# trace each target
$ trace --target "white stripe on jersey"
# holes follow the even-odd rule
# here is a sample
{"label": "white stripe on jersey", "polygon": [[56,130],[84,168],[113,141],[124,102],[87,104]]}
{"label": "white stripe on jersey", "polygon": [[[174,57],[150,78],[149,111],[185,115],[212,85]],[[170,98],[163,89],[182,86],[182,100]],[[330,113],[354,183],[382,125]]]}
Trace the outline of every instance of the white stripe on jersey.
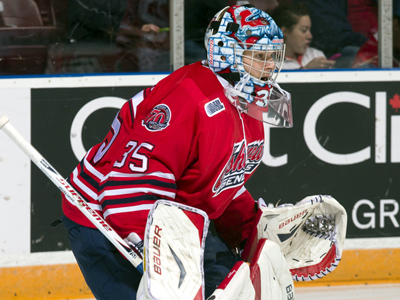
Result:
{"label": "white stripe on jersey", "polygon": [[100,212],[102,211],[102,209],[101,205],[91,203],[87,203],[88,206],[93,209]]}
{"label": "white stripe on jersey", "polygon": [[133,97],[132,97],[130,101],[132,102],[132,105],[134,112],[133,120],[134,119],[136,118],[137,107],[144,99],[144,90],[142,90],[142,91],[138,93]]}
{"label": "white stripe on jersey", "polygon": [[[91,202],[86,202],[87,205],[94,210],[101,213],[102,212],[102,208],[101,205],[97,204],[89,203]],[[72,200],[71,201],[69,197],[65,197],[65,199],[66,199],[74,206],[76,206],[74,202]]]}
{"label": "white stripe on jersey", "polygon": [[83,191],[91,198],[96,201],[98,200],[98,196],[97,193],[94,192],[83,183],[79,180],[78,175],[78,171],[76,167],[73,172],[74,177],[73,177],[71,181],[76,185]]}
{"label": "white stripe on jersey", "polygon": [[87,153],[83,160],[85,169],[89,172],[94,176],[96,177],[101,181],[103,181],[107,179],[107,177],[102,174],[98,171],[87,161],[87,157],[92,150],[94,148],[91,148]]}
{"label": "white stripe on jersey", "polygon": [[246,189],[243,185],[240,190],[237,192],[233,198],[233,200],[238,197],[246,191]]}
{"label": "white stripe on jersey", "polygon": [[140,188],[130,188],[111,190],[107,190],[102,193],[99,197],[99,202],[100,200],[101,202],[104,197],[120,195],[128,195],[140,193],[151,193],[157,195],[162,195],[170,198],[175,199],[176,193],[168,192],[162,190],[151,188],[146,188],[142,187]]}
{"label": "white stripe on jersey", "polygon": [[113,214],[120,213],[137,211],[148,210],[150,211],[151,207],[152,209],[153,204],[145,204],[141,205],[129,207],[113,208],[108,209],[104,212],[103,213],[103,217],[105,218],[110,215]]}
{"label": "white stripe on jersey", "polygon": [[109,173],[109,177],[115,177],[113,178],[122,177],[127,177],[131,178],[136,177],[144,177],[151,176],[158,177],[175,181],[175,178],[173,174],[171,173],[156,172],[150,173],[136,174],[128,173],[124,173],[113,171]]}
{"label": "white stripe on jersey", "polygon": [[150,173],[136,174],[128,173],[124,173],[113,171],[106,175],[102,174],[98,171],[88,162],[86,158],[92,149],[90,149],[86,155],[83,160],[84,162],[85,169],[89,172],[94,176],[98,178],[101,182],[106,180],[110,177],[142,177],[151,176],[158,177],[175,181],[175,176],[171,173],[156,172]]}

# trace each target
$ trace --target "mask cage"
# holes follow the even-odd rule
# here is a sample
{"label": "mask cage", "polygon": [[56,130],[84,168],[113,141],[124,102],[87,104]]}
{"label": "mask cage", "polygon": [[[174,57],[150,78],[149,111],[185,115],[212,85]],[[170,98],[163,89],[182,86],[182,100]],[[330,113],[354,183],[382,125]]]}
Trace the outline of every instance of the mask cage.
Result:
{"label": "mask cage", "polygon": [[236,68],[238,70],[242,77],[247,73],[250,75],[254,82],[263,85],[270,81],[276,82],[277,77],[281,70],[284,62],[285,46],[284,44],[274,45],[270,44],[266,45],[243,43],[233,43]]}

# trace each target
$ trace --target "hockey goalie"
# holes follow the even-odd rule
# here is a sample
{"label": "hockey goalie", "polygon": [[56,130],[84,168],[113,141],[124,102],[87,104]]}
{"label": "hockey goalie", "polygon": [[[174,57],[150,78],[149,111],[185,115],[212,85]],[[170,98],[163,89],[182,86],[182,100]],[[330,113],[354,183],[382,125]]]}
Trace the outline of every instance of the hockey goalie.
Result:
{"label": "hockey goalie", "polygon": [[[98,300],[134,300],[139,299],[170,300],[223,300],[290,300],[296,298],[292,280],[315,280],[333,271],[341,258],[346,228],[346,211],[333,197],[316,195],[308,197],[293,205],[283,205],[273,208],[267,207],[262,199],[255,201],[245,186],[260,164],[264,153],[264,124],[282,128],[291,128],[293,124],[291,95],[280,87],[276,80],[283,64],[285,48],[282,31],[268,14],[250,5],[234,5],[218,11],[210,22],[205,35],[207,59],[178,69],[152,87],[148,87],[128,100],[117,113],[104,140],[90,149],[68,178],[68,182],[87,202],[87,206],[101,216],[144,262],[143,274],[119,254],[98,231],[67,198],[63,198],[64,225],[67,229],[72,251],[93,294]],[[293,204],[299,199],[290,199]]]}

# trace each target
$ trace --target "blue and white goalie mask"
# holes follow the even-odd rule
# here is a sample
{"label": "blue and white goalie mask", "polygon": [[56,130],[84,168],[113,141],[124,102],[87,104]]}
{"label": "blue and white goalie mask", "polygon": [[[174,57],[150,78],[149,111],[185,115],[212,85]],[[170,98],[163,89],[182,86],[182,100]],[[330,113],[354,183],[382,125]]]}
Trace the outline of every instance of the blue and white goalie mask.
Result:
{"label": "blue and white goalie mask", "polygon": [[225,88],[225,93],[228,99],[240,110],[259,120],[272,125],[282,127],[289,127],[293,126],[290,94],[280,88],[276,81],[284,60],[285,45],[283,43],[283,34],[272,18],[266,13],[250,5],[239,6],[235,5],[223,9],[215,15],[206,31],[205,42],[209,67],[214,72],[228,79],[234,84]]}

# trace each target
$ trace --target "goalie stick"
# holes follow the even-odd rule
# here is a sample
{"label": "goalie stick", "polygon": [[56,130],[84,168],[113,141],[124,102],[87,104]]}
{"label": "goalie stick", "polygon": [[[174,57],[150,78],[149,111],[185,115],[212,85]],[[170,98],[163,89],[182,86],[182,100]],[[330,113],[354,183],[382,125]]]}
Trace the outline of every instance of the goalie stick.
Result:
{"label": "goalie stick", "polygon": [[93,210],[79,194],[50,164],[32,145],[25,140],[22,136],[9,122],[9,118],[4,114],[0,119],[0,127],[10,138],[32,161],[57,187],[93,224],[119,251],[125,258],[129,261],[143,274],[143,261],[138,255],[112,228],[100,215]]}

